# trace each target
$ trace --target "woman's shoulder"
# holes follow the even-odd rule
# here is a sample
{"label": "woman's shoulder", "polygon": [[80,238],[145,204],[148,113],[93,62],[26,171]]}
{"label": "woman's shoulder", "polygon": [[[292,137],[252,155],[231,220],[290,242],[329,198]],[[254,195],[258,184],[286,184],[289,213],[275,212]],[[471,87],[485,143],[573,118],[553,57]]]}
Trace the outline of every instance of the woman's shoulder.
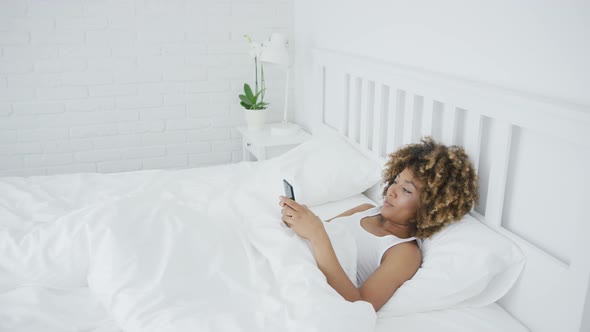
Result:
{"label": "woman's shoulder", "polygon": [[393,261],[409,263],[413,263],[411,265],[417,264],[418,267],[421,263],[422,259],[422,254],[417,241],[413,240],[414,241],[408,241],[396,244],[385,251],[382,257],[382,262]]}

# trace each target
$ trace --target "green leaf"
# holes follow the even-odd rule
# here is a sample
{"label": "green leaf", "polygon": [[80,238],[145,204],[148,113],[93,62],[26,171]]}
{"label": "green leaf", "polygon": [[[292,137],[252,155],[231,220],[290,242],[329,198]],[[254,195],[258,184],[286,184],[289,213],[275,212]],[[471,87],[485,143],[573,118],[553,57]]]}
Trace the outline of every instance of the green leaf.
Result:
{"label": "green leaf", "polygon": [[240,102],[240,105],[245,108],[247,109],[251,109],[249,108],[253,105],[245,104],[244,102]]}
{"label": "green leaf", "polygon": [[239,95],[240,100],[244,103],[250,105],[254,104],[253,103],[252,101],[247,98],[247,97],[243,95]]}
{"label": "green leaf", "polygon": [[254,105],[253,104],[253,109],[262,110],[260,109],[265,109],[267,104],[269,103],[259,102]]}
{"label": "green leaf", "polygon": [[246,97],[250,100],[255,100],[250,86],[246,83],[244,85],[244,90]]}
{"label": "green leaf", "polygon": [[264,90],[260,90],[257,94],[253,96],[253,101],[255,102],[257,101],[259,96],[263,93]]}

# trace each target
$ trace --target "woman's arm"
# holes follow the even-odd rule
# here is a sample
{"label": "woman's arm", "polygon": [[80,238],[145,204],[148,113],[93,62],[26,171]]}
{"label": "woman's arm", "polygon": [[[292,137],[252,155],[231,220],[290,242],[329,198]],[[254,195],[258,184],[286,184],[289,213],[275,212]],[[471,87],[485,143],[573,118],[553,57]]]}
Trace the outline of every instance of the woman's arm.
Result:
{"label": "woman's arm", "polygon": [[371,303],[376,312],[390,299],[401,285],[406,281],[412,278],[419,268],[422,261],[422,256],[418,245],[413,241],[409,242],[401,243],[390,248],[384,253],[381,264],[377,269],[363,284],[359,289],[363,300]]}
{"label": "woman's arm", "polygon": [[326,222],[330,222],[332,220],[340,217],[349,216],[354,214],[358,212],[365,211],[369,209],[374,207],[374,205],[367,203],[366,203],[346,211],[330,219],[326,220]]}
{"label": "woman's arm", "polygon": [[387,302],[404,282],[412,278],[420,266],[421,262],[421,254],[417,245],[412,242],[401,243],[389,249],[384,256],[382,263],[374,273],[358,288],[353,284],[345,273],[338,261],[329,239],[326,233],[324,231],[315,238],[311,240],[313,253],[319,268],[326,277],[329,284],[345,299],[351,302],[362,300],[371,303],[376,312]]}
{"label": "woman's arm", "polygon": [[281,204],[283,208],[283,221],[288,225],[299,235],[311,242],[314,257],[319,268],[326,277],[329,284],[345,299],[351,302],[363,300],[371,303],[376,311],[380,309],[401,285],[404,282],[413,276],[421,264],[421,254],[416,244],[412,242],[399,244],[387,250],[384,255],[380,266],[360,288],[356,287],[348,277],[338,261],[328,235],[320,219],[316,216],[306,207],[281,196]]}

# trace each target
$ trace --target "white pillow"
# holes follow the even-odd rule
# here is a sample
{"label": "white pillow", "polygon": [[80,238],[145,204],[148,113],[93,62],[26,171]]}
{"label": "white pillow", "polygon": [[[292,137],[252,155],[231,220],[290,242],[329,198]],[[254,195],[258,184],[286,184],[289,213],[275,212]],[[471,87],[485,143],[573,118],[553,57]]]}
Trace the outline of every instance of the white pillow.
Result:
{"label": "white pillow", "polygon": [[375,159],[370,159],[342,138],[332,135],[324,135],[316,136],[277,158],[267,161],[278,166],[283,177],[293,185],[296,201],[311,206],[342,199],[360,193],[381,181],[382,164]]}
{"label": "white pillow", "polygon": [[379,311],[379,316],[392,316],[443,309],[453,307],[478,307],[490,304],[501,298],[515,283],[523,268],[525,261],[523,253],[512,241],[488,228],[470,215],[466,215],[461,221],[449,225],[422,243],[423,263],[413,278],[405,282]]}

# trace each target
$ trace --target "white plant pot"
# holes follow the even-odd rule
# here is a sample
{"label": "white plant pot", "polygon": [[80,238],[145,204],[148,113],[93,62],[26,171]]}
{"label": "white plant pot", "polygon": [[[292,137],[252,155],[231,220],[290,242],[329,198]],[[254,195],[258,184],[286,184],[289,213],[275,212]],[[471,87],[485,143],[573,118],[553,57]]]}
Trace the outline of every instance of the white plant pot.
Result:
{"label": "white plant pot", "polygon": [[262,129],[266,123],[268,111],[267,109],[263,110],[245,110],[245,117],[248,129],[254,131]]}

